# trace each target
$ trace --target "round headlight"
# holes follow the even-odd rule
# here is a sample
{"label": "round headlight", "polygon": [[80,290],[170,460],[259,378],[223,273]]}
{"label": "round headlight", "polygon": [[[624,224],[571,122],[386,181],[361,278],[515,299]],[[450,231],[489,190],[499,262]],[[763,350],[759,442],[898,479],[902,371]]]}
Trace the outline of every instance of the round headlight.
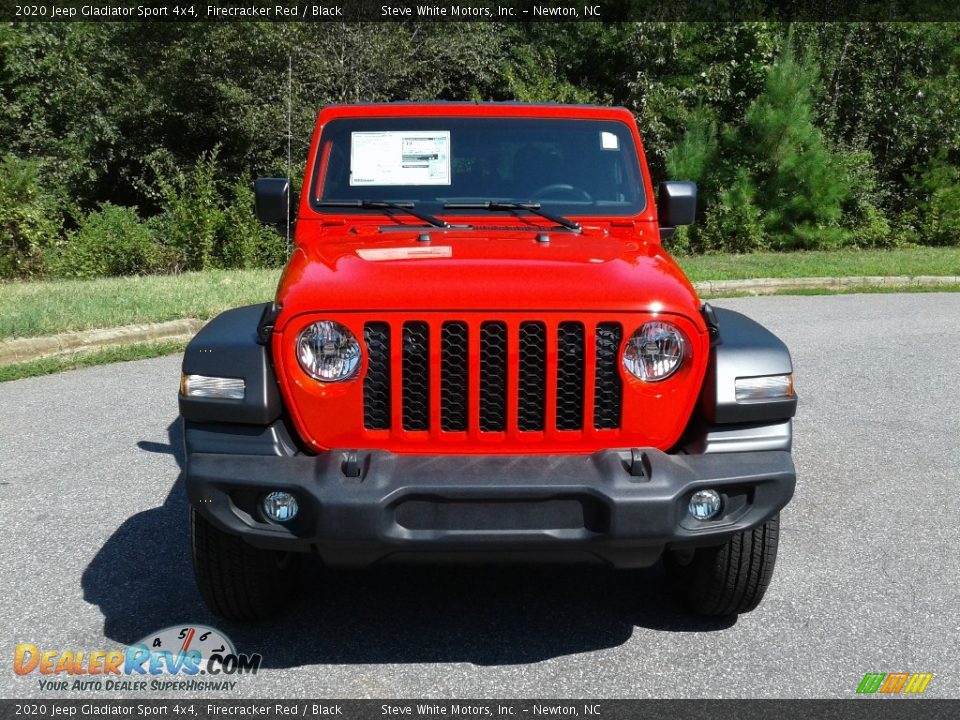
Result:
{"label": "round headlight", "polygon": [[670,323],[661,321],[653,321],[645,324],[628,339],[623,354],[623,364],[627,371],[640,380],[651,382],[663,380],[669,377],[682,365],[685,349],[685,339],[679,329]]}
{"label": "round headlight", "polygon": [[337,382],[352,378],[359,371],[361,356],[361,348],[355,336],[345,326],[333,321],[319,321],[308,326],[301,331],[297,339],[297,356],[302,369],[313,378],[325,382]]}

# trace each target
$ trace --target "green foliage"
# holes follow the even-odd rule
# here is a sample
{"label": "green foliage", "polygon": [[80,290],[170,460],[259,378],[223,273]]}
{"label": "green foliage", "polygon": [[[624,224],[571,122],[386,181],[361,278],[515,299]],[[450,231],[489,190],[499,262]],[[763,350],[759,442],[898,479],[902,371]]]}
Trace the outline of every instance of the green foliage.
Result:
{"label": "green foliage", "polygon": [[231,187],[230,202],[223,214],[223,222],[219,230],[216,258],[219,267],[228,268],[266,268],[283,266],[287,256],[286,238],[273,229],[260,225],[254,215],[254,197],[251,185],[246,182],[238,181]]}
{"label": "green foliage", "polygon": [[842,243],[843,234],[839,226],[849,181],[843,167],[814,123],[812,88],[817,84],[818,71],[812,64],[797,62],[788,43],[782,55],[769,69],[764,91],[748,108],[743,125],[736,129],[735,137],[744,155],[744,165],[750,169],[763,225],[770,247],[777,249],[812,249]]}
{"label": "green foliage", "polygon": [[[697,180],[701,195],[699,226],[674,237],[670,246],[681,251],[732,248],[882,247],[900,243],[956,244],[956,174],[960,165],[960,23],[415,23],[7,23],[0,27],[0,137],[5,158],[0,166],[0,275],[24,277],[45,273],[48,258],[66,257],[85,218],[106,203],[136,209],[160,245],[171,250],[175,269],[270,265],[283,261],[286,242],[253,223],[248,179],[260,175],[290,175],[298,186],[318,109],[330,103],[408,100],[517,100],[626,105],[637,118],[655,182],[669,177]],[[292,169],[287,160],[288,100],[292,133]]]}
{"label": "green foliage", "polygon": [[215,253],[225,220],[221,202],[221,194],[217,175],[216,152],[202,154],[191,167],[185,170],[178,168],[166,171],[157,162],[157,184],[162,199],[163,213],[156,223],[164,242],[177,254],[177,270],[203,270],[217,265]]}
{"label": "green foliage", "polygon": [[701,251],[722,251],[744,253],[764,249],[767,245],[762,212],[757,204],[754,184],[746,171],[740,171],[731,185],[720,192],[716,201],[708,207],[705,221],[698,234],[695,248]]}
{"label": "green foliage", "polygon": [[613,98],[633,110],[637,117],[653,174],[660,175],[666,171],[666,156],[683,135],[690,113],[701,106],[723,124],[740,123],[748,104],[763,91],[767,67],[775,60],[784,40],[783,25],[763,23],[635,23],[622,43],[627,51],[619,56],[621,62],[614,77],[621,77],[623,91]]}
{"label": "green foliage", "polygon": [[860,248],[889,248],[906,243],[904,239],[894,230],[884,214],[877,208],[871,205],[864,205],[858,209],[858,214],[851,216],[848,225],[850,229],[847,238],[849,244]]}
{"label": "green foliage", "polygon": [[255,218],[253,193],[250,181],[241,179],[229,184],[218,176],[217,150],[200,156],[190,168],[165,170],[162,162],[154,161],[158,192],[161,198],[162,212],[153,222],[163,242],[175,254],[175,269],[190,271],[218,268],[256,268],[281,266],[286,258],[286,241],[271,229],[261,226]]}
{"label": "green foliage", "polygon": [[689,180],[700,183],[707,179],[710,171],[715,165],[719,148],[716,123],[702,107],[689,115],[685,134],[669,151],[666,158],[667,173],[671,178]]}
{"label": "green foliage", "polygon": [[929,165],[919,177],[910,179],[916,199],[915,211],[908,216],[915,221],[915,230],[931,245],[952,246],[960,246],[960,168],[945,161],[942,151]]}
{"label": "green foliage", "polygon": [[42,275],[45,270],[45,256],[57,238],[60,218],[58,210],[50,194],[44,191],[39,182],[39,163],[8,155],[0,159],[0,278],[27,278]]}
{"label": "green foliage", "polygon": [[556,51],[549,45],[536,46],[522,45],[512,49],[509,57],[504,61],[502,69],[503,85],[501,98],[525,102],[591,103],[596,100],[594,94],[587,88],[575,85],[565,80],[557,67],[559,61]]}
{"label": "green foliage", "polygon": [[106,202],[99,210],[91,213],[82,221],[78,230],[70,234],[62,252],[53,263],[55,273],[62,277],[91,278],[96,277],[151,274],[168,270],[172,259],[170,251],[156,244],[151,228],[140,220],[134,208],[116,206]]}
{"label": "green foliage", "polygon": [[848,244],[853,238],[843,222],[845,207],[854,206],[861,219],[869,217],[871,224],[856,240],[875,245],[882,218],[871,203],[868,190],[860,191],[854,202],[851,198],[850,184],[858,171],[867,186],[868,171],[856,163],[870,154],[846,156],[832,147],[815,123],[814,91],[819,73],[814,64],[797,61],[788,39],[778,59],[767,68],[764,88],[748,105],[741,121],[726,123],[719,132],[708,110],[701,106],[688,113],[685,134],[667,154],[667,170],[676,176],[700,181],[704,224],[693,232],[690,243],[693,250],[747,252],[763,249],[783,250],[828,248]]}
{"label": "green foliage", "polygon": [[887,199],[877,180],[877,170],[872,153],[866,150],[859,151],[849,148],[838,151],[839,159],[849,180],[848,191],[843,208],[843,216],[841,222],[847,233],[846,240],[848,244],[862,248],[890,248],[903,243],[901,236],[895,231],[881,207]]}
{"label": "green foliage", "polygon": [[822,93],[818,103],[818,123],[835,142],[848,146],[863,148],[871,153],[878,185],[884,194],[886,207],[896,213],[907,209],[912,199],[905,191],[907,178],[916,174],[940,148],[954,147],[953,164],[957,162],[956,150],[960,145],[960,23],[842,23],[838,24],[796,24],[796,42],[821,64]]}

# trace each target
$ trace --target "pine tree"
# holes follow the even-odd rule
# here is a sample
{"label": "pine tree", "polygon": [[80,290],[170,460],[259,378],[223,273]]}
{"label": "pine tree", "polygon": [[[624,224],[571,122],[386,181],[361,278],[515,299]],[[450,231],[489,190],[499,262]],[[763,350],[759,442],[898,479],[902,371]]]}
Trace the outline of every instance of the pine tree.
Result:
{"label": "pine tree", "polygon": [[684,134],[680,141],[669,150],[666,157],[666,166],[669,177],[678,180],[690,180],[701,184],[707,180],[715,162],[718,149],[717,130],[717,123],[706,109],[701,106],[689,113]]}
{"label": "pine tree", "polygon": [[806,248],[842,244],[844,231],[840,227],[842,204],[849,191],[848,178],[843,165],[814,123],[814,105],[813,90],[818,79],[818,70],[813,64],[800,62],[794,57],[789,37],[783,54],[768,70],[764,92],[748,108],[743,124],[736,133],[737,144],[742,150],[756,193],[755,198],[770,246],[774,248]]}

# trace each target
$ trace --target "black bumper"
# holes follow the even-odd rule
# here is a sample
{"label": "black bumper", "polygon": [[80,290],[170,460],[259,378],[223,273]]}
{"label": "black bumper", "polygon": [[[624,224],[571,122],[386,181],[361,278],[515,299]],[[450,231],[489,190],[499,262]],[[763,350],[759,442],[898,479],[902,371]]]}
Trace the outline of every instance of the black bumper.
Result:
{"label": "black bumper", "polygon": [[[188,454],[187,489],[191,504],[217,527],[262,547],[316,552],[330,565],[367,565],[383,559],[576,561],[597,559],[623,568],[653,564],[666,546],[718,544],[734,533],[760,525],[786,505],[794,493],[795,471],[789,452],[775,451],[694,455],[668,455],[658,450],[630,451],[607,450],[588,456],[409,456],[376,451],[357,453],[355,464],[347,452],[333,451],[316,456],[279,457],[195,452]],[[259,510],[259,499],[270,490],[286,490],[296,495],[301,509],[295,519],[284,525],[267,522]],[[697,521],[687,514],[689,495],[701,488],[715,488],[724,498],[723,510],[717,520]]]}

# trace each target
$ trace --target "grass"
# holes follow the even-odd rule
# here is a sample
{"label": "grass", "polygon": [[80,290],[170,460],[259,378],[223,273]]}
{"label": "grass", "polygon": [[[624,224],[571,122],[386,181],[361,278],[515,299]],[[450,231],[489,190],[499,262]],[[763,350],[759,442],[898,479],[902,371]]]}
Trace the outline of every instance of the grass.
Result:
{"label": "grass", "polygon": [[0,366],[0,382],[21,379],[29,377],[44,375],[96,365],[157,357],[183,351],[187,343],[176,341],[137,344],[108,348],[91,352],[47,358],[15,364]]}
{"label": "grass", "polygon": [[[28,282],[0,282],[0,339],[49,335],[64,332],[188,318],[207,319],[228,308],[271,300],[281,272],[277,270],[220,271],[161,276]],[[727,279],[854,276],[925,275],[960,275],[960,248],[911,247],[892,250],[841,250],[829,252],[730,254],[677,257],[679,262],[692,281]],[[868,292],[868,288],[854,288],[852,292]],[[884,292],[896,289],[876,288]]]}
{"label": "grass", "polygon": [[743,255],[722,254],[697,256],[677,256],[677,260],[691,281],[769,278],[918,275],[960,275],[960,248],[911,247],[888,250],[855,250],[815,251],[795,253],[759,253]]}
{"label": "grass", "polygon": [[[907,292],[914,293],[960,292],[960,283],[935,286],[911,286],[907,288],[896,286],[866,286],[835,288],[808,288],[780,289],[764,294],[773,295],[806,296],[821,295],[866,294],[882,294]],[[698,293],[701,299],[708,300],[723,298],[756,297],[759,293],[743,291],[733,291],[720,293]]]}
{"label": "grass", "polygon": [[[207,319],[231,307],[271,300],[280,274],[278,270],[254,270],[250,271],[212,271],[171,276],[112,278],[84,281],[0,282],[0,340],[19,337],[33,337],[72,331],[191,318]],[[676,258],[692,281],[762,278],[921,275],[960,275],[960,248],[913,247],[882,251],[871,250],[733,255],[680,256]],[[186,343],[169,341],[118,347],[0,366],[0,382],[101,364],[148,358],[182,351]],[[809,295],[854,292],[898,292],[903,288],[882,286],[824,290],[818,289],[780,290],[777,294]],[[943,286],[934,288],[908,287],[911,292],[960,291],[960,286]]]}
{"label": "grass", "polygon": [[0,339],[43,336],[65,332],[187,318],[207,319],[230,307],[268,301],[273,298],[280,275],[280,270],[254,270],[250,271],[212,271],[171,276],[157,276],[28,282],[0,282]]}

